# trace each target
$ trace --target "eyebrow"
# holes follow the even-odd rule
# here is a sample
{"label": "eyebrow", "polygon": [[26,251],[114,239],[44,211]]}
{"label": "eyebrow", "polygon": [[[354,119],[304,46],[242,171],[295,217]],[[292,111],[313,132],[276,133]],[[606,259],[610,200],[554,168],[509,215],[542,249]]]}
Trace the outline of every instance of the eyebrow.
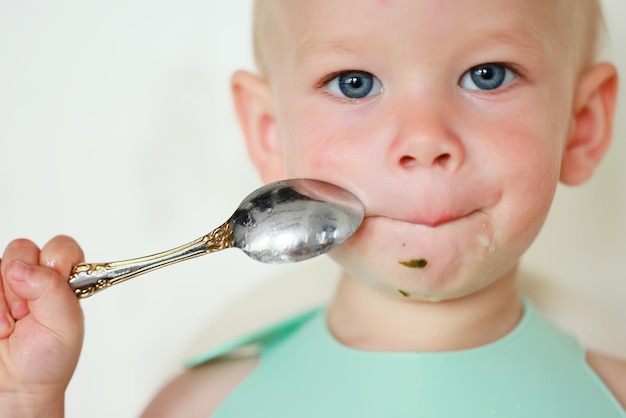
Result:
{"label": "eyebrow", "polygon": [[299,67],[303,66],[320,54],[323,53],[332,53],[337,55],[350,54],[354,54],[356,49],[354,47],[361,45],[362,43],[364,46],[371,45],[371,41],[365,42],[363,37],[349,36],[338,39],[327,40],[316,37],[311,37],[297,47],[295,57],[295,66]]}
{"label": "eyebrow", "polygon": [[521,29],[511,30],[504,30],[500,29],[492,30],[488,30],[480,34],[475,38],[469,39],[486,39],[495,44],[505,44],[517,47],[535,56],[541,56],[550,52],[554,46],[552,42],[548,42],[548,39],[544,36],[535,28],[530,25],[524,25]]}
{"label": "eyebrow", "polygon": [[545,22],[539,22],[527,19],[521,20],[518,18],[513,17],[488,24],[482,27],[477,26],[468,28],[469,35],[467,37],[467,41],[474,44],[482,42],[485,42],[489,45],[509,45],[533,56],[540,58],[548,56],[556,51],[560,43],[556,36],[551,36],[549,31],[545,29]]}
{"label": "eyebrow", "polygon": [[[538,57],[550,54],[555,48],[554,42],[549,42],[532,24],[526,24],[519,28],[510,31],[504,27],[478,29],[467,38],[467,43],[477,43],[486,40],[491,44],[504,44],[517,47],[526,52]],[[365,40],[363,36],[350,35],[335,39],[324,39],[314,36],[307,39],[296,48],[295,61],[295,67],[304,66],[321,53],[330,53],[338,55],[353,54],[361,47],[371,47],[372,39]]]}

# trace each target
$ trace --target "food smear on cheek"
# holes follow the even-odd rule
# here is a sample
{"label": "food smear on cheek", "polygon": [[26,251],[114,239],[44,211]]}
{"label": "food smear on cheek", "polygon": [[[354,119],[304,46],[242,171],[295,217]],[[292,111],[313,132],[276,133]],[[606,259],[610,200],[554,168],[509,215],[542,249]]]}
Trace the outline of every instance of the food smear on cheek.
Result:
{"label": "food smear on cheek", "polygon": [[424,269],[428,264],[427,260],[423,259],[411,259],[413,260],[403,261],[399,261],[399,265],[400,264],[406,267],[416,269]]}

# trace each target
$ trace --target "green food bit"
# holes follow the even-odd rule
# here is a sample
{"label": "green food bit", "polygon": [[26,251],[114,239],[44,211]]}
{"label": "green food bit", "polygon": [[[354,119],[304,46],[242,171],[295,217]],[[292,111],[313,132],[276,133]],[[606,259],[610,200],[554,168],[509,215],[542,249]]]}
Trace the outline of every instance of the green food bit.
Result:
{"label": "green food bit", "polygon": [[398,292],[404,297],[409,297],[410,295],[409,293],[401,289],[398,289]]}
{"label": "green food bit", "polygon": [[399,262],[400,264],[410,268],[417,268],[422,269],[426,267],[428,263],[427,264],[427,260],[423,259],[412,259],[414,260],[406,261],[401,261]]}

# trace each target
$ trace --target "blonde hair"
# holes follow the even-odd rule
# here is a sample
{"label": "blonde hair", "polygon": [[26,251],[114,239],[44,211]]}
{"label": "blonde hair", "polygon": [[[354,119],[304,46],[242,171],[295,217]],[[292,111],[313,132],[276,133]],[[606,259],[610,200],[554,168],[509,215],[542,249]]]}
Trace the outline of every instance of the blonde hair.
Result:
{"label": "blonde hair", "polygon": [[[605,29],[605,24],[601,0],[545,0],[557,2],[556,14],[560,17],[559,24],[564,24],[565,30],[561,33],[572,34],[571,38],[564,47],[575,44],[576,48],[572,52],[574,63],[582,68],[592,64],[598,57],[602,46]],[[261,74],[267,74],[267,66],[265,48],[267,44],[275,40],[270,38],[272,24],[277,24],[272,19],[271,6],[278,6],[277,1],[263,0],[254,0],[253,9],[253,44],[254,56],[257,67]]]}
{"label": "blonde hair", "polygon": [[267,74],[266,52],[264,54],[265,46],[275,40],[271,39],[268,39],[273,32],[269,32],[269,28],[272,24],[271,19],[271,3],[277,3],[266,0],[254,0],[253,7],[253,30],[252,34],[253,38],[253,47],[254,59],[258,69],[263,76]]}
{"label": "blonde hair", "polygon": [[558,12],[563,16],[570,16],[570,20],[564,24],[569,27],[564,33],[572,34],[572,44],[580,46],[574,52],[574,58],[576,63],[582,67],[586,67],[598,59],[601,51],[606,31],[603,9],[601,0],[557,0],[559,4]]}

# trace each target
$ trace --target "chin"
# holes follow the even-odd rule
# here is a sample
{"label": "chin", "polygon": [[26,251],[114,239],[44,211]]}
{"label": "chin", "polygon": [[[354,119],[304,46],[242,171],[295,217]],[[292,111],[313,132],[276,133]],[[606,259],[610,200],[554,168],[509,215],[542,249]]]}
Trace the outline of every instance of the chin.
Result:
{"label": "chin", "polygon": [[343,245],[329,254],[350,276],[387,294],[403,299],[436,302],[461,298],[476,293],[492,284],[515,266],[526,246],[503,245],[487,219],[434,228],[375,219],[366,223]]}
{"label": "chin", "polygon": [[374,288],[383,293],[396,298],[407,300],[438,302],[462,298],[475,293],[489,286],[506,272],[507,268],[492,270],[479,261],[463,259],[452,265],[446,265],[441,268],[427,266],[423,269],[411,268],[401,265],[386,265],[387,268],[376,268],[371,259],[369,263],[364,263],[348,254],[337,251],[330,255],[341,266],[345,272],[358,281]]}

